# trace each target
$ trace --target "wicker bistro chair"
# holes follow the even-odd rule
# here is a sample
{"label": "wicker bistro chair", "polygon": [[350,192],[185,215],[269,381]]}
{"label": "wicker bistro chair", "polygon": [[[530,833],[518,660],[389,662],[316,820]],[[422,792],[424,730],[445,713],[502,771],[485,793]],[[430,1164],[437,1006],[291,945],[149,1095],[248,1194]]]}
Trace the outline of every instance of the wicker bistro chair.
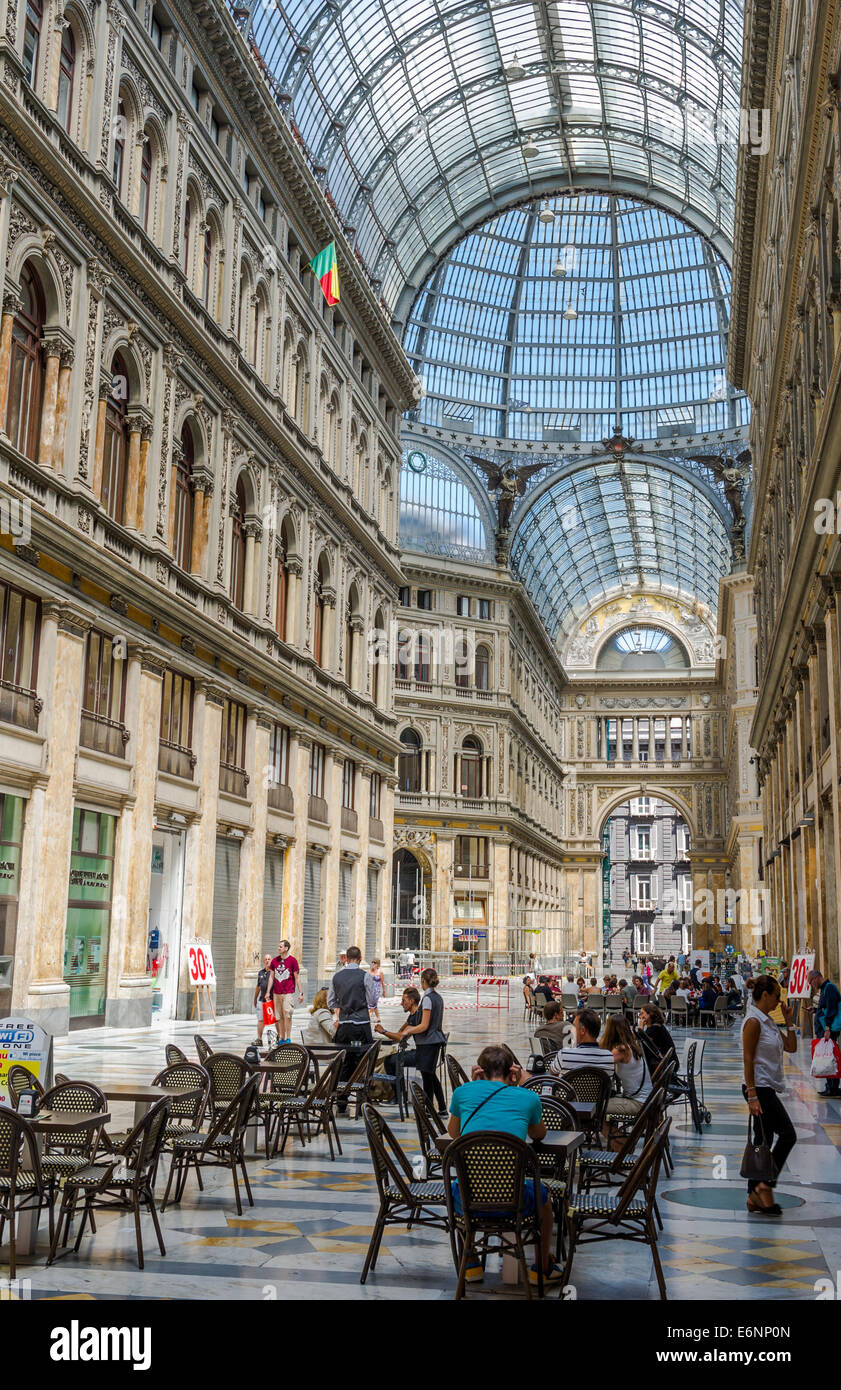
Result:
{"label": "wicker bistro chair", "polygon": [[420,1149],[426,1161],[428,1175],[440,1177],[442,1169],[442,1153],[435,1141],[446,1134],[445,1126],[428,1100],[421,1084],[413,1080],[410,1084],[411,1103],[414,1115]]}
{"label": "wicker bistro chair", "polygon": [[[556,1259],[560,1259],[565,1239],[566,1207],[571,1186],[571,1178],[566,1169],[566,1158],[548,1149],[542,1151],[538,1144],[535,1151],[543,1183],[548,1189],[552,1201],[556,1224]],[[578,1122],[574,1114],[562,1101],[549,1096],[541,1096],[542,1108],[542,1118],[548,1132],[578,1130]]]}
{"label": "wicker bistro chair", "polygon": [[152,1084],[186,1090],[199,1090],[199,1095],[190,1097],[172,1097],[169,1118],[165,1131],[163,1149],[171,1149],[173,1141],[186,1131],[194,1132],[201,1129],[208,1102],[209,1090],[209,1078],[206,1070],[195,1063],[185,1060],[168,1066],[156,1075]]}
{"label": "wicker bistro chair", "polygon": [[232,1101],[239,1093],[245,1082],[252,1073],[243,1058],[233,1053],[220,1052],[210,1054],[204,1059],[200,1059],[200,1063],[204,1068],[209,1078],[209,1106],[213,1119],[219,1113],[226,1110]]}
{"label": "wicker bistro chair", "polygon": [[340,1050],[321,1072],[318,1082],[307,1094],[289,1098],[282,1098],[279,1104],[280,1118],[275,1134],[273,1153],[282,1153],[293,1121],[297,1126],[302,1145],[323,1133],[327,1136],[331,1161],[335,1158],[333,1143],[334,1139],[340,1156],[342,1151],[335,1115],[335,1097],[344,1060],[344,1052]]}
{"label": "wicker bistro chair", "polygon": [[604,1070],[594,1067],[580,1067],[565,1072],[563,1079],[570,1085],[574,1093],[573,1099],[594,1105],[593,1117],[586,1121],[579,1121],[579,1127],[599,1145],[601,1141],[601,1133],[604,1126],[607,1106],[611,1092],[611,1079]]}
{"label": "wicker bistro chair", "polygon": [[165,1055],[167,1067],[172,1066],[178,1063],[185,1063],[189,1060],[184,1052],[174,1044],[170,1043],[165,1045]]}
{"label": "wicker bistro chair", "polygon": [[368,1086],[373,1077],[380,1046],[379,1041],[373,1043],[366,1049],[347,1079],[336,1086],[334,1098],[340,1113],[344,1113],[352,1101],[354,1106],[353,1119],[359,1118],[362,1101],[368,1101]]}
{"label": "wicker bistro chair", "polygon": [[407,1090],[408,1083],[407,1068],[412,1065],[414,1058],[414,1048],[410,1049],[404,1040],[397,1047],[394,1057],[394,1072],[383,1071],[374,1073],[369,1080],[385,1083],[391,1087],[401,1121],[408,1117],[409,1101]]}
{"label": "wicker bistro chair", "polygon": [[360,1280],[364,1285],[370,1271],[375,1268],[384,1231],[390,1225],[423,1226],[441,1230],[449,1229],[445,1205],[445,1184],[440,1180],[415,1181],[410,1164],[403,1150],[379,1111],[366,1102],[361,1109],[371,1155],[380,1204]]}
{"label": "wicker bistro chair", "polygon": [[611,1186],[616,1179],[623,1180],[634,1167],[639,1158],[638,1147],[649,1139],[663,1118],[665,1102],[665,1090],[661,1087],[652,1090],[635,1117],[632,1125],[622,1140],[621,1147],[615,1151],[596,1148],[581,1149],[578,1154],[579,1190],[586,1192],[597,1186]]}
{"label": "wicker bistro chair", "polygon": [[580,1245],[616,1239],[624,1239],[647,1244],[651,1251],[661,1299],[667,1299],[667,1290],[657,1247],[657,1232],[655,1224],[656,1185],[671,1120],[666,1118],[647,1141],[640,1155],[620,1186],[612,1190],[586,1191],[577,1193],[570,1201],[567,1211],[568,1252],[561,1287],[569,1283],[575,1253]]}
{"label": "wicker bistro chair", "polygon": [[[491,1250],[517,1258],[529,1300],[532,1296],[526,1257],[526,1246],[533,1243],[538,1273],[538,1294],[543,1295],[541,1244],[542,1201],[540,1168],[534,1149],[513,1136],[498,1132],[479,1131],[459,1137],[449,1145],[444,1156],[443,1181],[453,1256],[458,1275],[455,1299],[462,1299],[465,1291],[465,1270],[469,1258],[478,1257],[484,1265]],[[528,1177],[534,1184],[534,1207],[530,1215],[524,1213],[524,1184]],[[461,1211],[456,1210],[455,1183],[457,1187]]]}
{"label": "wicker bistro chair", "polygon": [[153,1194],[153,1185],[172,1103],[167,1097],[153,1104],[132,1132],[121,1151],[89,1164],[66,1178],[58,1219],[55,1224],[48,1264],[56,1260],[59,1241],[64,1225],[63,1246],[67,1244],[71,1220],[78,1200],[83,1199],[84,1207],[73,1252],[78,1252],[88,1219],[93,1224],[93,1210],[134,1212],[138,1266],[142,1271],[144,1264],[141,1225],[141,1208],[145,1206],[151,1214],[161,1255],[166,1254]]}
{"label": "wicker bistro chair", "polygon": [[14,1064],[8,1069],[7,1078],[10,1106],[17,1111],[20,1096],[23,1091],[32,1090],[36,1092],[40,1102],[43,1098],[45,1091],[43,1086],[29,1069],[19,1064]]}
{"label": "wicker bistro chair", "polygon": [[[41,1158],[41,1171],[54,1194],[60,1183],[94,1161],[104,1132],[104,1125],[99,1128],[49,1139]],[[41,1108],[54,1112],[95,1114],[107,1112],[107,1103],[103,1091],[89,1082],[68,1080],[55,1085],[42,1097]]]}
{"label": "wicker bistro chair", "polygon": [[244,1136],[259,1084],[259,1075],[255,1074],[248,1077],[227,1106],[213,1121],[208,1132],[184,1132],[175,1139],[172,1146],[172,1163],[161,1210],[166,1208],[173,1179],[177,1178],[173,1202],[178,1203],[183,1195],[190,1167],[193,1166],[201,1189],[200,1172],[202,1168],[216,1167],[229,1169],[232,1177],[238,1215],[243,1212],[236,1169],[241,1169],[249,1204],[254,1205],[246,1167],[244,1149]]}
{"label": "wicker bistro chair", "polygon": [[528,1082],[523,1083],[526,1088],[537,1091],[542,1099],[551,1098],[562,1102],[576,1099],[575,1091],[567,1079],[547,1074],[532,1077]]}
{"label": "wicker bistro chair", "polygon": [[194,1040],[196,1047],[199,1064],[204,1065],[208,1057],[213,1055],[214,1050],[206,1040],[199,1035],[194,1035]]}
{"label": "wicker bistro chair", "polygon": [[66,1083],[66,1082],[71,1079],[62,1073],[56,1072],[54,1075],[54,1085],[62,1084]]}
{"label": "wicker bistro chair", "polygon": [[448,1052],[445,1059],[446,1066],[449,1079],[451,1092],[461,1085],[469,1082],[470,1078],[462,1066],[452,1054]]}
{"label": "wicker bistro chair", "polygon": [[3,1239],[6,1222],[9,1226],[9,1277],[14,1279],[16,1272],[16,1225],[18,1216],[23,1212],[39,1211],[46,1208],[49,1215],[49,1235],[52,1242],[54,1227],[54,1194],[42,1172],[37,1143],[28,1122],[10,1107],[0,1106],[0,1244]]}
{"label": "wicker bistro chair", "polygon": [[257,1115],[264,1125],[266,1154],[268,1160],[271,1132],[280,1122],[280,1106],[282,1101],[300,1096],[304,1091],[310,1067],[310,1058],[307,1049],[297,1044],[285,1043],[277,1046],[266,1056],[266,1061],[283,1068],[269,1074],[269,1088],[265,1091],[258,1091],[256,1099]]}

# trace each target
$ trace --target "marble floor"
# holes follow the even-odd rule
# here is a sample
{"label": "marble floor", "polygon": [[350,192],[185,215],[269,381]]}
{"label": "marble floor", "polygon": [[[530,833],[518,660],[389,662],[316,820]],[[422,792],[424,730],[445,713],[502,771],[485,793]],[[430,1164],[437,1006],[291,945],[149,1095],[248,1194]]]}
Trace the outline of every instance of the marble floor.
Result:
{"label": "marble floor", "polygon": [[[168,1209],[161,1218],[168,1255],[160,1258],[147,1217],[146,1270],[137,1271],[132,1217],[102,1215],[96,1235],[84,1238],[80,1252],[45,1268],[46,1234],[40,1235],[37,1255],[19,1261],[18,1274],[30,1299],[274,1299],[449,1300],[455,1283],[448,1239],[442,1232],[387,1230],[376,1270],[363,1288],[358,1280],[378,1202],[361,1122],[340,1121],[344,1156],[331,1164],[325,1139],[302,1148],[291,1140],[282,1159],[249,1161],[255,1205],[237,1217],[229,1174],[208,1172],[202,1194],[191,1177],[181,1207]],[[745,1106],[740,1094],[738,1030],[691,1035],[706,1041],[703,1083],[713,1122],[698,1136],[680,1107],[672,1110],[675,1173],[661,1177],[659,1203],[665,1227],[659,1242],[671,1300],[815,1300],[817,1280],[836,1280],[841,1260],[841,1100],[820,1099],[808,1071],[808,1045],[787,1062],[789,1089],[787,1104],[800,1138],[777,1189],[784,1216],[775,1221],[748,1216],[738,1170],[745,1141]],[[120,1080],[150,1081],[164,1063],[164,1043],[172,1040],[193,1056],[193,1024],[176,1021],[139,1031],[91,1030],[56,1042],[55,1069],[99,1083]],[[648,1250],[618,1242],[586,1249],[575,1259],[571,1279],[578,1300],[658,1298]],[[455,982],[445,992],[452,1051],[467,1066],[487,1041],[507,1040],[521,1057],[528,1054],[528,1029],[512,993],[511,1011],[475,1007],[475,996]],[[251,1017],[233,1017],[200,1026],[215,1049],[242,1050],[254,1034]],[[523,1292],[505,1283],[492,1261],[484,1284],[470,1288],[470,1298],[521,1298]],[[413,1126],[399,1123],[395,1106],[387,1106],[386,1117],[410,1154],[418,1148]],[[385,1026],[395,1026],[402,1013],[394,1002],[380,1006]],[[113,1128],[131,1125],[131,1108],[113,1106]],[[0,1248],[0,1278],[8,1275],[6,1246]],[[297,1013],[293,1036],[298,1037],[305,1013]]]}

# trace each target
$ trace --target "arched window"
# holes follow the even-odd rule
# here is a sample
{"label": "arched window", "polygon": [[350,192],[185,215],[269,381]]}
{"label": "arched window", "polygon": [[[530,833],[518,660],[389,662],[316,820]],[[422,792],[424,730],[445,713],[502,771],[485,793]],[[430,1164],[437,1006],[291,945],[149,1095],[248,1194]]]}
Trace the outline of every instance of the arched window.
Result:
{"label": "arched window", "polygon": [[244,262],[240,269],[238,298],[237,337],[240,347],[244,346],[245,340],[243,335],[247,333],[248,315],[248,306],[246,300],[249,288],[249,280]]}
{"label": "arched window", "polygon": [[206,308],[210,309],[210,293],[212,278],[213,248],[213,234],[210,226],[208,225],[204,235],[202,265],[202,300]]}
{"label": "arched window", "polygon": [[402,746],[398,761],[398,789],[402,792],[421,792],[421,739],[416,731],[407,728],[400,736],[400,742]]}
{"label": "arched window", "polygon": [[112,360],[112,388],[107,397],[106,412],[101,501],[108,515],[116,522],[123,524],[128,449],[127,407],[128,403],[128,374],[124,360],[118,352]]}
{"label": "arched window", "polygon": [[278,637],[282,640],[287,641],[288,625],[289,585],[290,577],[288,561],[289,544],[286,523],[283,522],[278,542],[277,569],[276,629]]}
{"label": "arched window", "polygon": [[381,666],[379,647],[383,637],[384,623],[382,611],[377,612],[374,627],[378,636],[376,644],[371,651],[372,668],[371,677],[371,699],[375,706],[379,706],[380,692],[380,664]]}
{"label": "arched window", "polygon": [[175,472],[175,514],[173,552],[176,563],[186,571],[190,570],[192,550],[194,510],[193,506],[192,475],[195,459],[195,453],[193,436],[189,425],[185,424],[181,434],[181,449],[177,456]]}
{"label": "arched window", "polygon": [[260,341],[263,330],[264,318],[264,304],[262,296],[258,294],[255,300],[250,348],[250,361],[255,370],[259,368],[260,362]]}
{"label": "arched window", "polygon": [[417,639],[414,668],[415,681],[423,683],[430,683],[432,678],[431,669],[431,656],[429,639],[423,635],[419,635]]}
{"label": "arched window", "polygon": [[31,87],[35,86],[38,70],[41,30],[43,18],[43,6],[40,0],[27,0],[25,14],[23,52],[23,63],[26,80]]}
{"label": "arched window", "polygon": [[140,166],[140,195],[138,215],[144,231],[148,231],[149,213],[151,202],[152,174],[152,149],[151,140],[147,133],[143,141]]}
{"label": "arched window", "polygon": [[242,610],[244,602],[246,556],[245,518],[246,510],[246,499],[244,482],[241,476],[237,481],[235,493],[235,507],[232,520],[232,534],[230,596],[235,607]]}
{"label": "arched window", "polygon": [[127,122],[125,104],[121,99],[118,105],[118,110],[115,131],[114,151],[112,171],[112,177],[118,196],[123,199],[123,181],[125,161],[126,133]]}
{"label": "arched window", "polygon": [[477,646],[475,660],[475,685],[477,690],[487,692],[490,688],[490,654],[488,648],[484,646]]}
{"label": "arched window", "polygon": [[460,790],[462,795],[468,798],[477,799],[481,798],[483,794],[482,757],[482,748],[478,739],[472,736],[468,736],[463,741],[460,761],[461,765],[461,773]]}
{"label": "arched window", "polygon": [[190,272],[191,241],[193,210],[193,205],[192,198],[188,196],[185,207],[183,235],[183,269],[189,281]]}
{"label": "arched window", "polygon": [[23,269],[21,277],[22,307],[13,320],[6,428],[12,446],[32,460],[37,461],[40,430],[40,413],[43,373],[41,346],[46,317],[45,299],[40,281],[28,262]]}
{"label": "arched window", "polygon": [[395,679],[399,681],[409,681],[411,672],[411,656],[414,645],[414,636],[410,629],[401,629],[397,635],[397,648],[395,658]]}
{"label": "arched window", "polygon": [[64,129],[69,133],[72,118],[76,56],[76,44],[72,28],[69,24],[63,30],[60,59],[58,102],[57,115]]}

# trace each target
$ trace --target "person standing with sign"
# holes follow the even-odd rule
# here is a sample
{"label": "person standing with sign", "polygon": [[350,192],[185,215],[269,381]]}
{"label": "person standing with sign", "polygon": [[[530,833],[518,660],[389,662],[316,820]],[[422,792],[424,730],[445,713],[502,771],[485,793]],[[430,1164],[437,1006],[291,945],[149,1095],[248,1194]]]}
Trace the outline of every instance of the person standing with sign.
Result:
{"label": "person standing with sign", "polygon": [[289,940],[280,940],[278,954],[270,963],[270,991],[275,1012],[275,1020],[278,1031],[278,1042],[291,1042],[291,1034],[293,1007],[293,996],[297,990],[299,1002],[303,1003],[304,996],[299,983],[299,964],[296,958],[290,954],[291,946]]}

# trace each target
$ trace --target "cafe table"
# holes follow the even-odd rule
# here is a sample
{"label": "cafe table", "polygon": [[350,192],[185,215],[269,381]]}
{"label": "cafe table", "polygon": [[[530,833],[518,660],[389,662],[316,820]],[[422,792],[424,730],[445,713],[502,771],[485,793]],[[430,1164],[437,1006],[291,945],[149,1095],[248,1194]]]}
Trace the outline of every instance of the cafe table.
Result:
{"label": "cafe table", "polygon": [[[46,1141],[101,1128],[110,1121],[111,1115],[109,1111],[99,1112],[41,1111],[26,1122],[35,1139],[39,1157],[43,1156]],[[23,1209],[16,1214],[16,1244],[18,1253],[32,1255],[35,1251],[40,1209]],[[28,1146],[24,1145],[21,1169],[30,1168]]]}
{"label": "cafe table", "polygon": [[100,1087],[107,1099],[113,1102],[135,1102],[134,1125],[139,1124],[154,1103],[164,1098],[179,1099],[197,1098],[201,1093],[201,1088],[180,1088],[155,1085],[143,1085],[132,1083],[109,1083]]}

